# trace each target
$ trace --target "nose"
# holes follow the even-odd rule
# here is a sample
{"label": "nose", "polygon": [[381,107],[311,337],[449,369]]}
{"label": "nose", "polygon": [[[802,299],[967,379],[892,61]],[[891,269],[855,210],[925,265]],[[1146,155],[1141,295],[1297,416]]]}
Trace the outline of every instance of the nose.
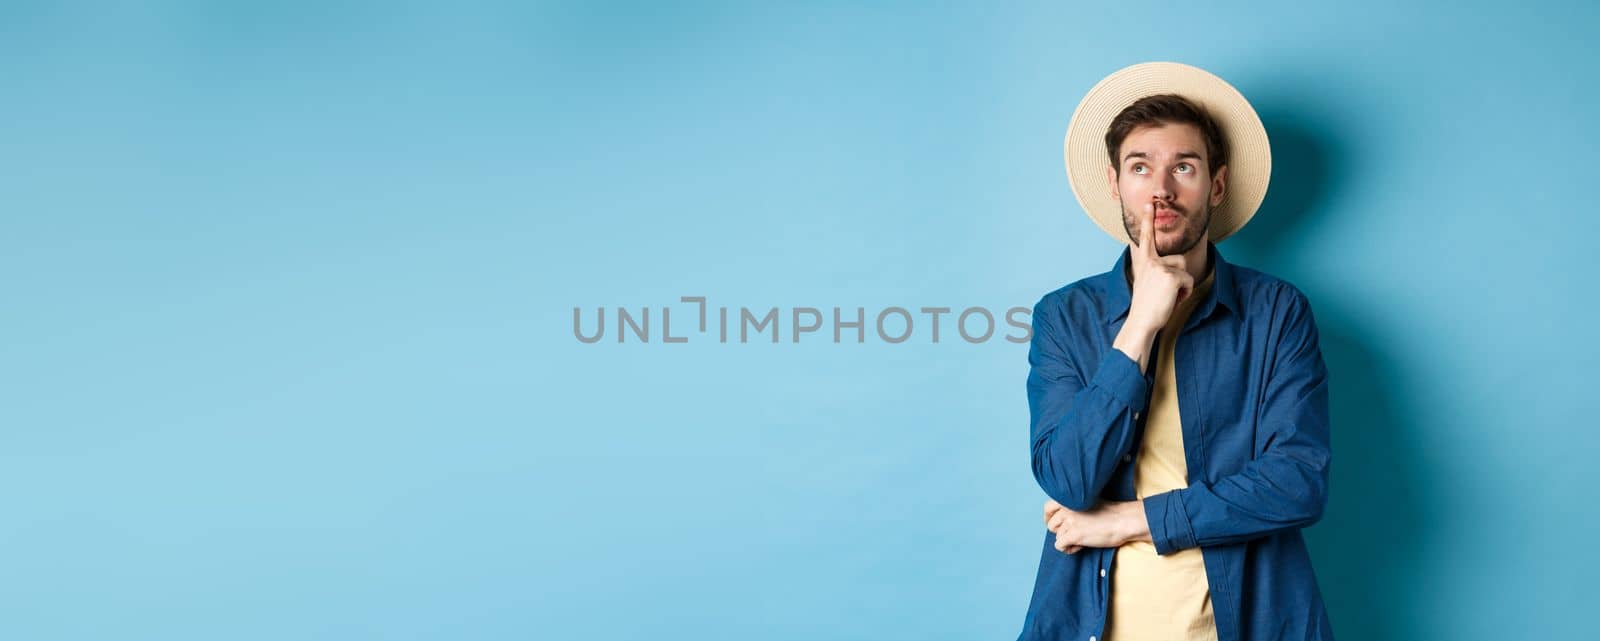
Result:
{"label": "nose", "polygon": [[1163,202],[1169,205],[1173,202],[1174,192],[1173,185],[1169,184],[1173,180],[1170,176],[1165,179],[1158,182],[1152,194],[1154,200]]}

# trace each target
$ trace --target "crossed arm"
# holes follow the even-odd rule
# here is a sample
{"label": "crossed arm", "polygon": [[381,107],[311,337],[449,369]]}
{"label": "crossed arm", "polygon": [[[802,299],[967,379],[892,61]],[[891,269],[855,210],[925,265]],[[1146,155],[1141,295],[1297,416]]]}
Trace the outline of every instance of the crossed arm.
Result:
{"label": "crossed arm", "polygon": [[1132,540],[1151,541],[1160,555],[1192,547],[1241,542],[1313,524],[1321,518],[1326,502],[1331,457],[1327,374],[1318,343],[1318,334],[1308,301],[1297,291],[1289,289],[1258,420],[1267,437],[1261,451],[1236,472],[1212,482],[1196,481],[1186,487],[1132,501],[1103,501],[1100,496],[1122,456],[1131,449],[1137,413],[1144,411],[1149,387],[1135,360],[1118,349],[1108,349],[1089,381],[1082,381],[1064,346],[1058,312],[1052,312],[1043,299],[1035,309],[1036,326],[1030,348],[1028,390],[1031,419],[1031,458],[1034,477],[1050,499],[1045,505],[1045,524],[1057,535],[1056,548],[1069,553],[1085,547],[1113,547]]}

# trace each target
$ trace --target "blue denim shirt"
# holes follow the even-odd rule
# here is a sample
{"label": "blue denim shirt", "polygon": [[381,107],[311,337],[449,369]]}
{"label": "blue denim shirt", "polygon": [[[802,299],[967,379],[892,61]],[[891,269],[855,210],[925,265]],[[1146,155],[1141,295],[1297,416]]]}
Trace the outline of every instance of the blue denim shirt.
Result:
{"label": "blue denim shirt", "polygon": [[[1301,531],[1319,520],[1327,500],[1331,455],[1328,378],[1311,309],[1305,295],[1287,281],[1228,262],[1208,243],[1214,283],[1182,328],[1175,346],[1174,363],[1188,486],[1143,499],[1154,548],[1162,555],[1198,546],[1202,551],[1220,641],[1332,639],[1331,628]],[[1112,344],[1127,316],[1132,293],[1124,275],[1130,253],[1126,247],[1112,271],[1079,280],[1045,295],[1034,307],[1027,385],[1032,471],[1044,493],[1071,510],[1086,511],[1100,501],[1135,501],[1134,472],[1158,353],[1151,352],[1147,373]],[[1053,547],[1054,536],[1046,529],[1036,581],[1019,641],[1099,641],[1105,626],[1115,548],[1086,548],[1068,556]]]}

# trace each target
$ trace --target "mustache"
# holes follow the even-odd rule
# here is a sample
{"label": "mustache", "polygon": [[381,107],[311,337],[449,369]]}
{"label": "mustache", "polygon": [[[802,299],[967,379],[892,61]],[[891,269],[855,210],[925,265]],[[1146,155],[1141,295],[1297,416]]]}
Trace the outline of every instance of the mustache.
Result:
{"label": "mustache", "polygon": [[[1165,208],[1182,216],[1187,217],[1189,211],[1184,207],[1174,204],[1166,204]],[[1125,215],[1135,221],[1141,214],[1138,212],[1131,210],[1125,209]]]}

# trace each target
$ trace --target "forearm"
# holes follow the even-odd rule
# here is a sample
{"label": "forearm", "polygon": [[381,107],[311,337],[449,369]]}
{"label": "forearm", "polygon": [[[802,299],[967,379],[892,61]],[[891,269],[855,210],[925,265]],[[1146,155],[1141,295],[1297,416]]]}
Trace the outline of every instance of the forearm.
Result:
{"label": "forearm", "polygon": [[1138,364],[1119,350],[1107,351],[1089,385],[1076,390],[1070,399],[1061,399],[1059,389],[1046,380],[1040,368],[1035,368],[1030,377],[1030,403],[1033,409],[1032,464],[1035,478],[1049,497],[1074,510],[1087,511],[1095,505],[1103,488],[1112,476],[1124,453],[1132,447],[1137,413],[1143,410],[1148,392],[1146,379],[1138,372]]}
{"label": "forearm", "polygon": [[1119,520],[1121,532],[1121,537],[1124,542],[1152,542],[1148,520],[1146,516],[1143,499],[1122,503],[1119,512],[1120,516]]}
{"label": "forearm", "polygon": [[1031,458],[1034,477],[1048,496],[1073,510],[1091,510],[1125,454],[1132,447],[1137,419],[1148,401],[1149,382],[1145,372],[1152,333],[1138,330],[1139,324],[1125,324],[1111,350],[1097,350],[1098,363],[1075,364],[1074,354],[1067,347],[1058,300],[1048,297],[1035,306],[1035,330],[1029,353],[1030,370],[1027,387],[1030,411]]}
{"label": "forearm", "polygon": [[1328,460],[1326,453],[1314,454],[1307,452],[1307,460],[1296,460],[1278,453],[1253,462],[1240,472],[1212,482],[1197,482],[1187,487],[1147,497],[1143,501],[1151,538],[1159,553],[1164,554],[1190,547],[1236,543],[1271,535],[1289,529],[1308,527],[1320,519],[1326,504],[1327,494]]}
{"label": "forearm", "polygon": [[1148,358],[1156,332],[1134,327],[1124,324],[1113,342],[1113,348],[1122,352],[1138,364],[1140,373],[1144,374],[1147,370]]}
{"label": "forearm", "polygon": [[1133,541],[1152,541],[1141,500],[1127,501],[1107,501],[1099,503],[1090,511],[1078,512],[1052,502],[1046,502],[1044,517],[1048,529],[1056,534],[1055,548],[1070,555],[1083,547],[1115,548]]}
{"label": "forearm", "polygon": [[[1087,510],[1098,502],[1099,493],[1115,470],[1115,463],[1131,445],[1131,437],[1147,388],[1140,381],[1137,393],[1123,385],[1106,385],[1110,388],[1123,388],[1123,403],[1131,407],[1119,418],[1108,412],[1087,412],[1098,416],[1085,418],[1083,398],[1074,403],[1074,411],[1064,418],[1064,425],[1050,433],[1051,440],[1034,442],[1034,475],[1046,493],[1063,504],[1078,510]],[[1149,361],[1150,343],[1154,338],[1150,332],[1124,325],[1111,346],[1121,355],[1107,355],[1100,368],[1121,360],[1125,369],[1135,369],[1125,379],[1140,380]],[[1142,512],[1135,527],[1128,517],[1130,535],[1137,534],[1136,529],[1142,529],[1142,535],[1150,536]],[[1058,466],[1067,463],[1078,473],[1089,472],[1090,478],[1072,483],[1075,475]],[[1115,425],[1109,434],[1100,426],[1108,421]],[[1099,382],[1106,382],[1106,376],[1095,376]]]}

